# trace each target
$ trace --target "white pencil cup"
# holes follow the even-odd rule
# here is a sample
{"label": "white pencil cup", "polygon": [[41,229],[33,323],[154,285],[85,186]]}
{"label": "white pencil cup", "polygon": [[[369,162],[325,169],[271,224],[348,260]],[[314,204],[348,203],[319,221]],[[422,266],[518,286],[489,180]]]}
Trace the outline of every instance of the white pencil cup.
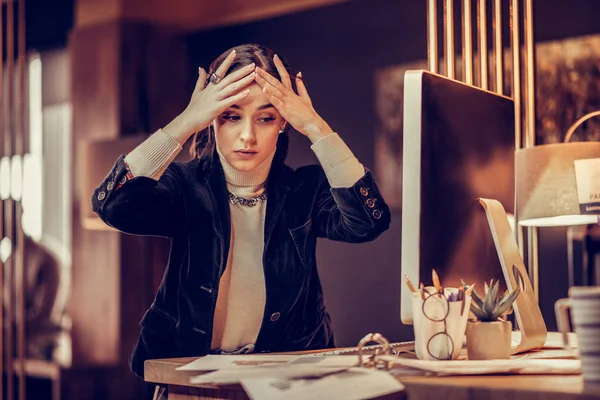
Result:
{"label": "white pencil cup", "polygon": [[454,289],[445,289],[444,295],[435,292],[435,288],[426,286],[423,299],[420,291],[412,294],[413,317],[413,323],[415,338],[415,348],[417,357],[422,360],[453,360],[458,358],[463,344],[471,300],[470,296],[465,296],[464,301],[448,301],[448,295]]}

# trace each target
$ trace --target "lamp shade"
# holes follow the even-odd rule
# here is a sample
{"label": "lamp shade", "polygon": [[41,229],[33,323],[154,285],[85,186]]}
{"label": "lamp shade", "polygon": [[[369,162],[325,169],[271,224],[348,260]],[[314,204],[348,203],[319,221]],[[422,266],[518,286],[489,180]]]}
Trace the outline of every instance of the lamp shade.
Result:
{"label": "lamp shade", "polygon": [[[600,142],[573,142],[542,145],[517,150],[515,157],[517,207],[519,224],[523,226],[568,226],[598,223],[598,215],[581,212],[575,169],[575,160],[600,159]],[[595,173],[596,178],[600,175]]]}
{"label": "lamp shade", "polygon": [[85,229],[96,230],[115,230],[103,222],[92,210],[91,200],[94,190],[104,179],[113,166],[116,161],[121,154],[126,155],[149,136],[145,134],[135,134],[112,139],[94,140],[82,140],[78,142],[77,163],[77,172],[79,175],[78,183],[79,187],[79,204],[81,223]]}

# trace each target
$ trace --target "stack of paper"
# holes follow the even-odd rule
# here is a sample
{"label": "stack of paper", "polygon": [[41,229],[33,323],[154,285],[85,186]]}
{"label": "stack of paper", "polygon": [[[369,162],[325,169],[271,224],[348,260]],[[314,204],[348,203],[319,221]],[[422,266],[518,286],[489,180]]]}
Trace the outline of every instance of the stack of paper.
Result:
{"label": "stack of paper", "polygon": [[210,355],[198,359],[177,369],[185,371],[205,371],[206,373],[190,378],[191,384],[241,384],[251,399],[256,400],[282,399],[284,395],[286,400],[303,399],[329,399],[333,398],[356,399],[372,398],[403,391],[405,387],[387,372],[356,367],[357,356],[310,356],[268,355]]}
{"label": "stack of paper", "polygon": [[348,371],[319,379],[309,380],[303,379],[285,380],[274,378],[244,379],[241,383],[249,397],[253,400],[296,400],[343,399],[352,400],[369,399],[404,391],[404,386],[387,372],[362,368],[353,368]]}
{"label": "stack of paper", "polygon": [[391,361],[396,367],[407,367],[437,374],[438,375],[476,375],[499,374],[581,374],[581,360],[559,359],[529,359],[507,360],[492,360],[476,361],[462,360],[436,361],[407,359],[391,356],[381,356],[380,358],[387,361]]}
{"label": "stack of paper", "polygon": [[230,384],[239,383],[244,379],[261,378],[265,377],[283,379],[316,378],[348,370],[356,365],[357,356],[306,357],[296,356],[272,356],[275,360],[270,360],[268,356],[253,356],[249,355],[239,356],[232,356],[236,359],[229,360],[230,356],[216,356],[207,356],[181,368],[209,371],[213,371],[191,378],[191,383],[198,384],[208,383],[221,384]]}

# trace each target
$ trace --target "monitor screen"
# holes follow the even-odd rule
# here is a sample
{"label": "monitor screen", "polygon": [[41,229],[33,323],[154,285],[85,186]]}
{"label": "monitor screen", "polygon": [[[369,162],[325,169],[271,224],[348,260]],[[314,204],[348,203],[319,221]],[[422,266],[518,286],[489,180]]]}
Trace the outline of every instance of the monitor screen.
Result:
{"label": "monitor screen", "polygon": [[404,95],[402,188],[401,319],[404,324],[412,324],[412,309],[410,292],[403,279],[406,274],[416,287],[421,281],[425,286],[432,285],[432,269],[436,270],[444,286],[458,287],[462,279],[483,291],[483,282],[497,279],[504,285],[502,269],[485,214],[477,199],[481,197],[499,200],[510,216],[514,211],[514,152],[515,148],[514,103],[510,98],[425,71],[408,71],[405,75]]}

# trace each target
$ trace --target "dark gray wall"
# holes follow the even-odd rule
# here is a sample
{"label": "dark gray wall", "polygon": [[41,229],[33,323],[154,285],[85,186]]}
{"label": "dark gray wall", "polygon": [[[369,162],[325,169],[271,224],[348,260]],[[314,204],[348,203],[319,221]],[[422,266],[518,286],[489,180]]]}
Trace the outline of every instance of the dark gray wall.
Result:
{"label": "dark gray wall", "polygon": [[[301,70],[317,111],[339,132],[363,164],[372,169],[374,164],[374,134],[376,126],[374,107],[374,73],[377,68],[426,58],[426,35],[425,2],[421,0],[356,0],[347,3],[254,23],[195,34],[189,37],[190,59],[190,74],[194,74],[198,66],[207,67],[214,58],[229,47],[242,43],[255,42],[273,48],[289,61],[295,69]],[[367,332],[378,331],[395,341],[411,339],[412,327],[402,326],[399,317],[400,264],[400,211],[393,214],[392,228],[375,242],[359,245],[351,245],[321,241],[318,254],[319,264],[328,307],[334,320],[338,344],[345,346],[354,345]],[[536,1],[535,28],[538,42],[599,32],[600,26],[595,16],[600,15],[600,2],[592,0],[554,1]],[[564,228],[542,231],[540,260],[542,272],[541,305],[550,329],[555,327],[552,305],[557,298],[566,295],[566,257]],[[309,140],[294,134],[291,143],[290,165],[297,166],[316,161],[309,147]]]}

